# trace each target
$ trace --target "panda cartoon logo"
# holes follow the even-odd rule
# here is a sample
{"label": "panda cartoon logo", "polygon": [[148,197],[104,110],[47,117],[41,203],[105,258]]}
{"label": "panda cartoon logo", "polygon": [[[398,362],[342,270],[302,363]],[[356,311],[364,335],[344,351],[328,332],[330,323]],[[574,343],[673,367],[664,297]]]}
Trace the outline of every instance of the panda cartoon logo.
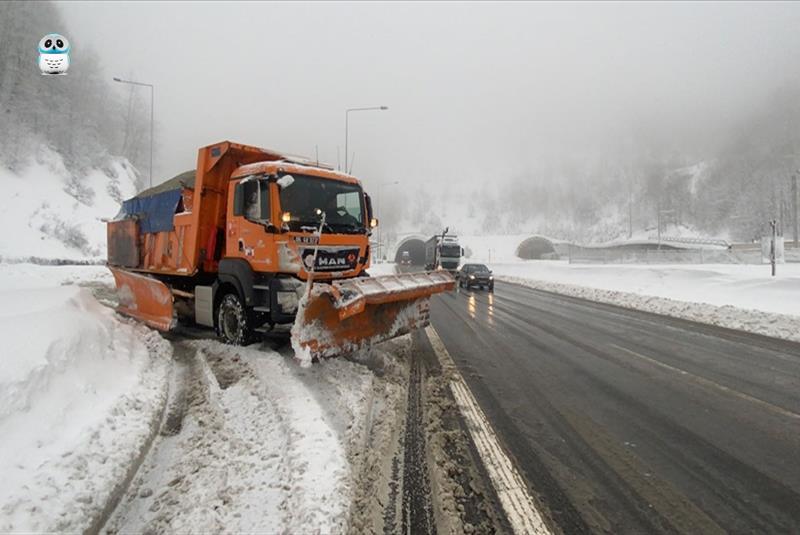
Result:
{"label": "panda cartoon logo", "polygon": [[59,34],[48,34],[41,39],[38,46],[39,56],[38,64],[42,75],[66,75],[68,69],[70,64],[70,56],[69,58],[70,46],[68,40],[63,36]]}

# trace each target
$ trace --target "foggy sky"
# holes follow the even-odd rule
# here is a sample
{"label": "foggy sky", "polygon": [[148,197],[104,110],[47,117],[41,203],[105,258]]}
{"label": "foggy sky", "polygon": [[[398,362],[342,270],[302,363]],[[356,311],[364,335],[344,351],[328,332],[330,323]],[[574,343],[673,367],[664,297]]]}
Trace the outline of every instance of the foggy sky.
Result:
{"label": "foggy sky", "polygon": [[376,183],[399,179],[417,184],[495,181],[526,171],[544,159],[572,154],[601,154],[643,134],[662,145],[698,153],[712,149],[734,124],[763,104],[773,90],[800,75],[800,5],[793,3],[672,3],[668,4],[374,3],[173,3],[69,2],[59,4],[68,26],[73,61],[78,61],[82,45],[95,48],[108,74],[154,83],[157,132],[156,182],[193,167],[198,146],[226,139],[312,156],[317,144],[321,160],[337,165],[337,145],[343,163],[345,108],[386,104],[388,111],[356,113],[350,116],[350,153],[356,153],[353,172],[374,189]]}

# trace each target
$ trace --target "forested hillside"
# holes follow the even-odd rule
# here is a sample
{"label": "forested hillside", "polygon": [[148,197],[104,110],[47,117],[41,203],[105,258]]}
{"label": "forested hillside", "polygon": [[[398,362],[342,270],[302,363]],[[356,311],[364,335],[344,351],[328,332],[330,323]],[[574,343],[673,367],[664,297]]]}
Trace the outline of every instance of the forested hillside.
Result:
{"label": "forested hillside", "polygon": [[[102,219],[115,216],[120,201],[142,188],[143,182],[137,167],[146,168],[149,151],[149,117],[133,93],[127,101],[112,90],[112,82],[103,71],[93,51],[81,45],[80,36],[72,36],[61,19],[57,6],[49,2],[2,2],[0,6],[0,179],[4,191],[0,199],[0,259],[24,259],[37,258],[46,260],[101,259],[105,256],[105,226]],[[41,76],[38,66],[38,42],[45,35],[55,31],[66,35],[72,44],[71,65],[66,76]]]}
{"label": "forested hillside", "polygon": [[497,234],[542,233],[553,237],[584,242],[597,242],[656,233],[660,211],[662,228],[689,228],[701,235],[748,241],[768,232],[770,219],[778,219],[781,233],[792,238],[791,176],[800,166],[800,89],[798,85],[787,85],[775,91],[770,99],[757,108],[744,110],[735,126],[708,145],[714,149],[702,149],[685,145],[679,140],[655,141],[642,132],[617,141],[616,148],[587,156],[580,146],[572,154],[543,157],[535,168],[521,169],[513,176],[490,176],[478,187],[459,187],[456,182],[437,192],[424,189],[404,193],[397,187],[391,194],[393,201],[382,207],[382,223],[398,231],[418,229],[427,233],[441,231],[444,226],[465,234]]}
{"label": "forested hillside", "polygon": [[[0,165],[19,173],[36,155],[38,149],[44,145],[60,155],[73,178],[70,187],[78,196],[81,189],[81,177],[91,169],[107,166],[111,155],[125,157],[137,168],[146,169],[149,156],[149,118],[142,108],[146,105],[136,93],[131,93],[131,101],[121,100],[111,89],[112,81],[103,73],[95,53],[81,44],[80,36],[71,34],[63,22],[56,5],[50,2],[1,2],[0,7],[0,112],[3,126],[0,130]],[[55,31],[63,33],[72,44],[71,64],[67,76],[42,76],[37,66],[38,56],[37,45],[42,36]]]}

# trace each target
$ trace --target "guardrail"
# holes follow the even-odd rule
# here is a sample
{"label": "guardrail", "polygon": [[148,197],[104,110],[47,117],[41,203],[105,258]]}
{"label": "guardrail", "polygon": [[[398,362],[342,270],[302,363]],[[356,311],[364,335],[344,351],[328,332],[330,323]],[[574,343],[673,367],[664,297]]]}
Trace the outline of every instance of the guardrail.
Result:
{"label": "guardrail", "polygon": [[[727,248],[731,245],[727,240],[714,238],[681,237],[671,236],[661,236],[660,240],[663,242],[669,242],[690,244],[709,245],[721,246]],[[658,236],[656,235],[650,235],[649,239],[658,241]]]}
{"label": "guardrail", "polygon": [[697,249],[678,250],[672,249],[665,250],[649,249],[634,250],[630,249],[596,249],[570,248],[569,263],[604,264],[721,264],[761,264],[761,251],[740,251]]}

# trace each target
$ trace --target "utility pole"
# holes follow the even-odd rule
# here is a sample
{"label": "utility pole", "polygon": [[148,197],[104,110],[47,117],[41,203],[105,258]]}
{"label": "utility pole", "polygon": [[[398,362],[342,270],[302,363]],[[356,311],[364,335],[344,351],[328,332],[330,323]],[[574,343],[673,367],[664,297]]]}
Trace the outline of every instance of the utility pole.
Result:
{"label": "utility pole", "polygon": [[382,218],[381,203],[381,190],[383,186],[392,185],[396,185],[400,183],[399,181],[392,181],[388,182],[385,182],[378,184],[377,191],[377,215],[379,219],[379,222],[377,230],[377,240],[378,258],[380,261],[383,257],[382,250],[383,245],[382,242],[382,226],[380,223],[380,219]]}
{"label": "utility pole", "polygon": [[349,172],[348,167],[348,153],[349,131],[349,112],[366,111],[383,111],[388,110],[388,106],[374,106],[372,107],[350,108],[345,110],[346,119],[345,124],[345,149],[344,172],[347,173]]}
{"label": "utility pole", "polygon": [[632,180],[629,180],[629,233],[628,235],[629,239],[632,238],[632,216],[633,212],[632,203],[633,191]]}
{"label": "utility pole", "polygon": [[797,175],[796,173],[792,175],[792,183],[791,187],[792,197],[793,221],[793,230],[794,246],[796,250],[799,246],[798,241],[799,240],[800,230],[798,226],[798,202],[797,179]]}
{"label": "utility pole", "polygon": [[442,233],[435,250],[436,252],[435,260],[434,265],[436,269],[441,267],[440,261],[441,263],[441,250],[444,242],[444,238],[447,234],[450,228],[446,226]]}
{"label": "utility pole", "polygon": [[150,151],[149,174],[149,187],[152,188],[153,170],[153,157],[154,135],[154,85],[152,84],[120,79],[117,76],[112,78],[116,82],[145,87],[149,87],[150,91],[150,137]]}
{"label": "utility pole", "polygon": [[660,251],[661,243],[661,211],[662,213],[660,201],[657,207],[657,228],[658,244],[658,248]]}
{"label": "utility pole", "polygon": [[770,222],[772,232],[771,235],[770,256],[771,268],[771,273],[773,277],[776,275],[776,252],[777,230],[777,220],[773,219]]}

